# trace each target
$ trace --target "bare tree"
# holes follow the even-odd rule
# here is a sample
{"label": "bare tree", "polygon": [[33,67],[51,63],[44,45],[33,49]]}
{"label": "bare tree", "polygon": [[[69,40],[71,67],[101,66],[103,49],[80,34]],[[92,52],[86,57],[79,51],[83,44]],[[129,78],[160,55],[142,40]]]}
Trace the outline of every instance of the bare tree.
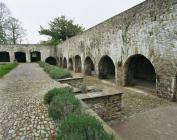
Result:
{"label": "bare tree", "polygon": [[26,34],[25,33],[26,31],[22,28],[21,23],[18,19],[11,17],[9,17],[7,24],[8,33],[7,31],[8,40],[8,43],[11,44],[20,44],[23,40]]}
{"label": "bare tree", "polygon": [[7,23],[10,13],[10,11],[7,7],[3,2],[0,2],[0,44],[4,44],[7,43],[6,32],[6,27]]}

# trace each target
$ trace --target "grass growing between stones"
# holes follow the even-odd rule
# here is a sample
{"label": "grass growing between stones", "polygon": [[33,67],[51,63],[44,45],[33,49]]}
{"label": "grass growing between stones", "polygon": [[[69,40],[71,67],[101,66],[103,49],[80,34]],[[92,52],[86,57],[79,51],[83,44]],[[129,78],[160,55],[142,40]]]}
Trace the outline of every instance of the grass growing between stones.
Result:
{"label": "grass growing between stones", "polygon": [[43,67],[44,71],[45,71],[49,74],[51,78],[56,79],[60,79],[72,77],[71,73],[68,71],[64,69],[60,68],[56,66],[54,66],[44,62],[39,62],[40,67]]}
{"label": "grass growing between stones", "polygon": [[8,73],[18,65],[19,64],[12,63],[14,64],[0,64],[0,78],[1,78]]}

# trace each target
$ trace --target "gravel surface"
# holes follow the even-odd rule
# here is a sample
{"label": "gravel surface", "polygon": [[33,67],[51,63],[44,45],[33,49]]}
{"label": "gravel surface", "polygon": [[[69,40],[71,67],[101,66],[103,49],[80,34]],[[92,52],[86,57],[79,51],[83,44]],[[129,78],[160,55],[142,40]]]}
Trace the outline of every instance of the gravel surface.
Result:
{"label": "gravel surface", "polygon": [[55,138],[56,132],[56,123],[51,120],[48,116],[47,107],[43,103],[43,97],[46,92],[54,87],[61,87],[61,84],[51,79],[38,65],[39,64],[32,63],[28,64],[19,64],[19,66],[13,70],[8,74],[1,79],[0,80],[0,107],[1,105],[0,114],[0,140],[47,140],[51,140]]}

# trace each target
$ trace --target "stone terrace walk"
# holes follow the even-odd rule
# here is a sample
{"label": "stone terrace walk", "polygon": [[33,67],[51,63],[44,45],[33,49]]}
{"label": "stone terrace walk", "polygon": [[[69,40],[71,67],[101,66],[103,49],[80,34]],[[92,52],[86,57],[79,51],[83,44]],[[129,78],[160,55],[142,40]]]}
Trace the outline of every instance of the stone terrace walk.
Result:
{"label": "stone terrace walk", "polygon": [[47,112],[47,108],[43,104],[43,97],[46,92],[50,89],[54,87],[61,86],[60,84],[49,78],[49,76],[36,64],[21,64],[16,68],[0,80],[0,136],[0,140],[50,140],[54,139],[56,130],[56,126],[52,120],[48,118]]}

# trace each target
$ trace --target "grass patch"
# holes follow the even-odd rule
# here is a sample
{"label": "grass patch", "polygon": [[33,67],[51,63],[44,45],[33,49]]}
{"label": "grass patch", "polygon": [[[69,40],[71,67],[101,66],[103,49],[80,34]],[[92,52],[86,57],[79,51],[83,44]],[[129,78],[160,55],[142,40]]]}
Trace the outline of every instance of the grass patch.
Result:
{"label": "grass patch", "polygon": [[72,77],[71,73],[68,71],[64,69],[60,68],[56,66],[54,66],[44,62],[38,62],[40,66],[44,68],[44,72],[45,71],[49,74],[51,78],[56,79],[60,79]]}
{"label": "grass patch", "polygon": [[19,64],[12,63],[14,64],[0,64],[0,78],[1,78],[13,69]]}

